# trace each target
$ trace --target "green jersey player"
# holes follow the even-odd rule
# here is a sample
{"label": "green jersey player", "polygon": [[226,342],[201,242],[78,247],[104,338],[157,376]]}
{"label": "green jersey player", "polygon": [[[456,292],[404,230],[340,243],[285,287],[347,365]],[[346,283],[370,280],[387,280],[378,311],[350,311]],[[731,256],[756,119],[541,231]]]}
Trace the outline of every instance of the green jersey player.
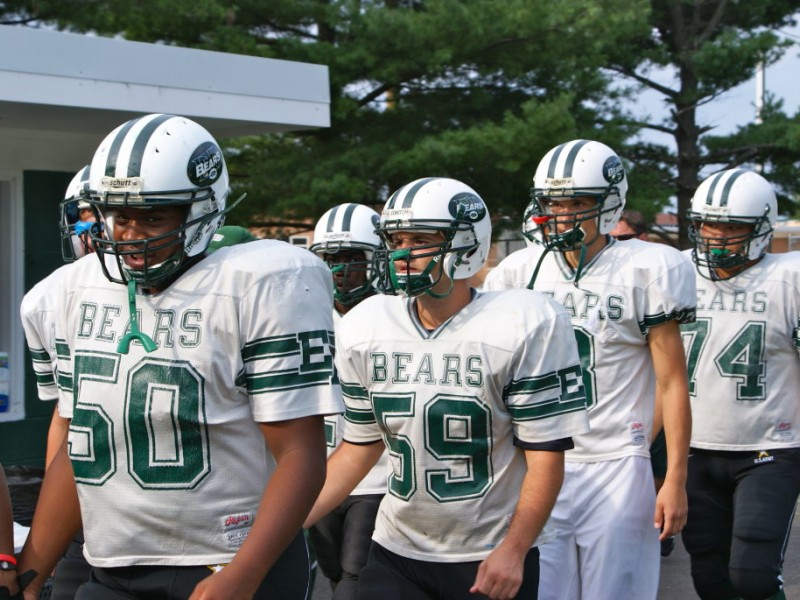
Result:
{"label": "green jersey player", "polygon": [[572,446],[570,436],[586,431],[585,400],[576,346],[565,310],[543,295],[524,290],[496,293],[477,293],[466,281],[485,264],[492,235],[487,205],[473,189],[454,179],[435,177],[413,181],[393,193],[382,210],[379,231],[386,245],[383,260],[386,277],[399,296],[377,295],[362,302],[343,318],[337,331],[337,360],[346,404],[344,441],[329,460],[327,481],[308,520],[312,523],[341,502],[387,448],[391,470],[387,492],[380,506],[368,562],[359,575],[359,597],[392,599],[468,599],[478,593],[493,598],[536,598],[538,580],[538,545],[547,539],[545,525],[563,475],[563,451]]}

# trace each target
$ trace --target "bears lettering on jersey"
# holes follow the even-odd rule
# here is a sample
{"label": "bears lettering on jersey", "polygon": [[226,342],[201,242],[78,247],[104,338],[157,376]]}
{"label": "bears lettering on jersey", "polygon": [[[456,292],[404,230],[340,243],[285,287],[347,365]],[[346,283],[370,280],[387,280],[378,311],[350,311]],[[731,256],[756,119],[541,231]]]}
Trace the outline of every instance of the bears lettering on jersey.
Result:
{"label": "bears lettering on jersey", "polygon": [[465,357],[455,354],[446,354],[435,360],[429,352],[419,355],[395,352],[390,355],[386,353],[375,352],[370,355],[370,363],[373,383],[383,383],[389,380],[393,383],[413,383],[417,384],[463,386],[479,388],[483,385],[482,366],[481,356],[471,355]]}
{"label": "bears lettering on jersey", "polygon": [[715,289],[712,294],[707,294],[708,290],[697,288],[697,310],[720,311],[747,313],[766,313],[768,305],[768,296],[766,291],[760,290],[755,291],[743,290],[737,290],[730,292],[719,289]]}
{"label": "bears lettering on jersey", "polygon": [[[150,336],[160,347],[173,348],[176,342],[183,348],[193,348],[199,346],[201,339],[201,324],[204,320],[202,310],[189,308],[178,311],[158,309],[154,310],[155,322]],[[78,339],[89,339],[116,344],[117,340],[130,331],[130,321],[126,309],[119,305],[82,302],[80,306],[80,315],[78,331]]]}
{"label": "bears lettering on jersey", "polygon": [[541,291],[563,305],[572,318],[588,318],[590,312],[596,309],[597,318],[603,321],[607,318],[612,321],[618,321],[623,318],[624,308],[624,297],[612,294],[602,298],[597,294],[584,290],[571,290],[560,290],[558,295],[553,291]]}

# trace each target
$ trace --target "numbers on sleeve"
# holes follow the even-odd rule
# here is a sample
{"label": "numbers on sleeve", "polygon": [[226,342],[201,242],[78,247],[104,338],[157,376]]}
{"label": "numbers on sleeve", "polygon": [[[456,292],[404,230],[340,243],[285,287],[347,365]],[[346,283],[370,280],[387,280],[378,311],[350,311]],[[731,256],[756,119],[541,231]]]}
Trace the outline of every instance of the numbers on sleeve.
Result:
{"label": "numbers on sleeve", "polygon": [[596,388],[595,371],[596,357],[594,338],[591,334],[581,327],[574,327],[574,332],[577,344],[582,372],[583,382],[586,397],[587,409],[591,409],[594,405],[596,400],[596,396],[595,392]]}

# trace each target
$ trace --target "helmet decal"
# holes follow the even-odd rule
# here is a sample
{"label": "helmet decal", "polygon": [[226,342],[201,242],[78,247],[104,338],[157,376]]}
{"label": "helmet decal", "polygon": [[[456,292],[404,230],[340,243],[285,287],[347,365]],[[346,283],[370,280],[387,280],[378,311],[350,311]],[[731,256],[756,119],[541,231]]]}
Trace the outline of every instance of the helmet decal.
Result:
{"label": "helmet decal", "polygon": [[486,208],[482,200],[477,195],[467,192],[461,192],[452,197],[449,203],[448,209],[453,218],[470,222],[477,222],[484,218],[486,214]]}
{"label": "helmet decal", "polygon": [[626,175],[621,161],[618,156],[614,155],[607,158],[603,166],[603,175],[610,184],[616,184],[622,181]]}
{"label": "helmet decal", "polygon": [[187,174],[190,181],[194,184],[199,187],[209,186],[218,180],[222,173],[222,152],[215,143],[209,141],[203,143],[197,147],[190,157],[187,167]]}

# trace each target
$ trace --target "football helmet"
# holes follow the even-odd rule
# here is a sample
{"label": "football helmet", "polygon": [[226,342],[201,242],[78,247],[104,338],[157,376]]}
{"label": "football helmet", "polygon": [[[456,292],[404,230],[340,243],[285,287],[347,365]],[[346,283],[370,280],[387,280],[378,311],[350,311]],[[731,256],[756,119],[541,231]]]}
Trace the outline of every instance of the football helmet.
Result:
{"label": "football helmet", "polygon": [[95,230],[94,235],[100,235],[102,231],[102,224],[98,222],[97,216],[93,215],[90,220],[86,220],[86,211],[93,209],[84,196],[85,189],[88,185],[90,166],[86,165],[75,174],[67,188],[65,197],[60,204],[60,214],[59,225],[62,257],[65,262],[71,262],[93,251],[91,244],[91,230]]}
{"label": "football helmet", "polygon": [[[353,203],[344,203],[331,208],[320,218],[316,224],[310,250],[327,262],[334,276],[334,297],[340,303],[346,306],[354,305],[367,295],[375,291],[376,268],[374,263],[376,250],[381,246],[381,240],[376,231],[380,218],[377,212],[366,206]],[[350,250],[363,252],[363,260],[336,260],[344,257]]]}
{"label": "football helmet", "polygon": [[[113,281],[123,283],[132,280],[145,287],[167,280],[179,272],[187,258],[196,257],[205,252],[215,232],[224,222],[229,181],[225,161],[218,143],[206,129],[188,118],[164,114],[153,114],[128,121],[115,129],[101,142],[92,159],[87,200],[98,209],[105,225],[105,237],[93,236],[92,240],[104,266],[103,255],[113,255],[118,262],[121,279],[115,277],[106,269],[106,276]],[[144,209],[164,206],[181,206],[186,208],[186,215],[180,227],[163,235],[131,241],[114,240],[114,210],[122,207]],[[148,259],[151,252],[174,246],[174,254],[157,264],[151,264]],[[123,260],[126,255],[144,256],[144,268],[132,270]]]}
{"label": "football helmet", "polygon": [[[689,235],[693,243],[692,256],[700,274],[709,279],[728,279],[740,271],[737,267],[761,258],[767,251],[772,238],[777,215],[777,199],[772,185],[758,173],[739,168],[719,172],[705,179],[697,189],[692,199],[691,208],[687,216],[690,220]],[[701,229],[702,223],[727,223],[752,225],[752,231],[743,236],[710,238],[702,235]],[[739,246],[738,250],[732,250],[729,246]],[[720,273],[718,269],[724,270],[728,274]]]}
{"label": "football helmet", "polygon": [[[579,139],[558,145],[550,150],[538,164],[534,177],[534,186],[531,191],[530,214],[526,211],[523,229],[528,228],[531,232],[525,236],[556,251],[579,250],[581,246],[590,244],[595,240],[587,240],[582,224],[591,219],[596,220],[598,235],[606,235],[615,227],[624,208],[628,184],[624,167],[619,157],[611,148],[597,141]],[[588,210],[555,214],[549,207],[550,202],[588,196],[596,199],[596,205]],[[556,225],[562,225],[560,232]],[[527,222],[530,217],[532,225]]]}
{"label": "football helmet", "polygon": [[[415,296],[426,293],[435,297],[442,297],[431,290],[444,274],[451,280],[470,278],[480,270],[487,260],[491,243],[491,225],[489,212],[483,200],[472,188],[457,180],[441,177],[428,177],[408,183],[393,193],[387,201],[381,214],[378,232],[386,247],[382,260],[391,288],[408,296]],[[443,239],[440,243],[418,248],[414,255],[419,258],[432,256],[433,259],[422,273],[412,273],[406,261],[406,269],[398,268],[398,263],[409,257],[412,251],[408,249],[393,249],[390,235],[399,231],[442,232]],[[437,263],[442,266],[438,274],[434,273]]]}

